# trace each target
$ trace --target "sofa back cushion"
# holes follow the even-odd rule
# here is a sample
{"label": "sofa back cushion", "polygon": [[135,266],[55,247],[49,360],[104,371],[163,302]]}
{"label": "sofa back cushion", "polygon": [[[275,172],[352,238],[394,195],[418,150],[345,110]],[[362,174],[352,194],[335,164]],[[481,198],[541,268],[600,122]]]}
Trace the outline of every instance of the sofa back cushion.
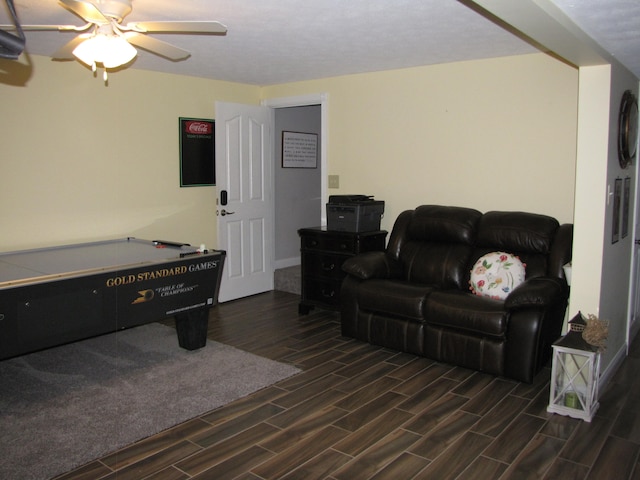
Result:
{"label": "sofa back cushion", "polygon": [[477,224],[483,214],[474,209],[433,205],[423,205],[413,211],[410,220],[401,228],[405,229],[401,247],[398,252],[398,258],[402,264],[406,281],[438,286],[442,288],[466,288],[465,283],[468,279],[467,268],[475,239]]}
{"label": "sofa back cushion", "polygon": [[476,242],[476,246],[473,251],[469,268],[482,256],[493,251],[501,251],[513,254],[519,257],[522,262],[526,264],[526,278],[532,278],[547,275],[548,271],[548,260],[559,225],[558,221],[551,217],[538,214],[519,212],[502,212],[495,211],[485,213],[479,221]]}

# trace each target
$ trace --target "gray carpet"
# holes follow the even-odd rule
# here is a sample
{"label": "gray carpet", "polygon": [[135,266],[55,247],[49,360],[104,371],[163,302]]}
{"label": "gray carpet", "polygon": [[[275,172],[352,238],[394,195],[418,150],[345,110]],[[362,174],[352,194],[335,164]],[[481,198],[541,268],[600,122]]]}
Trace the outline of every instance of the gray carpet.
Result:
{"label": "gray carpet", "polygon": [[274,270],[274,289],[277,290],[300,295],[301,293],[301,268],[300,264],[295,266],[289,267]]}
{"label": "gray carpet", "polygon": [[193,352],[179,348],[174,328],[154,323],[0,362],[0,479],[47,479],[72,469],[136,441],[209,411],[297,373],[298,369],[209,340],[205,348]]}

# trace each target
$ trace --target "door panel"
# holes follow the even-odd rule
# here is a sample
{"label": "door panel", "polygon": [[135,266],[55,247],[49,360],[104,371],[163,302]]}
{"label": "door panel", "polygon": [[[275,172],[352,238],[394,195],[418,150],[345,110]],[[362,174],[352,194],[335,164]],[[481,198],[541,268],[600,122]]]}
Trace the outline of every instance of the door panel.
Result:
{"label": "door panel", "polygon": [[217,221],[219,248],[227,251],[227,259],[221,284],[219,298],[221,302],[259,293],[273,289],[273,255],[274,245],[272,183],[271,114],[270,108],[220,102],[216,102],[216,174],[218,197],[222,191],[227,191],[227,206],[218,205]]}
{"label": "door panel", "polygon": [[255,119],[249,119],[249,136],[251,153],[250,158],[250,173],[249,177],[250,183],[250,191],[249,196],[252,201],[265,201],[264,181],[266,177],[264,169],[263,153],[265,150],[264,140],[265,142],[265,134],[263,125],[257,124]]}
{"label": "door panel", "polygon": [[[227,221],[226,225],[227,231],[227,245],[235,245],[239,246],[239,250],[242,251],[242,222],[236,221]],[[227,274],[229,278],[237,278],[242,276],[243,269],[242,266],[242,255],[234,255],[228,257],[227,262],[230,265]]]}
{"label": "door panel", "polygon": [[249,222],[250,228],[251,250],[251,273],[261,273],[265,271],[265,266],[264,259],[266,256],[265,251],[265,234],[264,221],[261,219],[255,219]]}

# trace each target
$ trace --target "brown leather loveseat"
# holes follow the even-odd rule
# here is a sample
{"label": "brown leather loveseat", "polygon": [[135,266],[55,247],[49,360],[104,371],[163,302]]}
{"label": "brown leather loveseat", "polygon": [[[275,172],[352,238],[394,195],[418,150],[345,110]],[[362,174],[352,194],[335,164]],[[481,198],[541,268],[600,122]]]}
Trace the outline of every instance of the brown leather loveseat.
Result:
{"label": "brown leather loveseat", "polygon": [[[561,335],[569,291],[562,267],[571,260],[573,228],[571,224],[560,225],[553,217],[531,213],[494,211],[483,214],[471,208],[425,205],[400,214],[395,223],[385,252],[368,252],[349,259],[343,265],[346,276],[341,289],[341,333],[374,344],[489,373],[529,382],[549,359],[552,343]],[[522,284],[514,281],[512,290],[488,270],[506,258],[521,268]],[[475,292],[469,289],[473,270],[490,277],[474,278]],[[494,290],[480,291],[489,284]],[[492,292],[500,293],[504,298],[497,298]]]}

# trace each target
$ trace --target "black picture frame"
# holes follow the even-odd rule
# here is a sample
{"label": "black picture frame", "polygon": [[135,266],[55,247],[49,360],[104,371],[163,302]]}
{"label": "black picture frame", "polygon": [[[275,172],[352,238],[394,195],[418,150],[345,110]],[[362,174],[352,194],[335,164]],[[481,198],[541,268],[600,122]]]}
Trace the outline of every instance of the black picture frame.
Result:
{"label": "black picture frame", "polygon": [[630,198],[630,190],[631,180],[629,176],[624,179],[622,214],[622,218],[621,237],[624,238],[628,235],[629,224]]}
{"label": "black picture frame", "polygon": [[618,242],[620,238],[620,222],[622,186],[622,179],[618,177],[615,181],[615,185],[613,194],[613,204],[612,227],[612,234],[611,243],[614,244]]}
{"label": "black picture frame", "polygon": [[180,187],[211,186],[216,185],[215,172],[215,121],[211,119],[206,119],[179,117],[179,141],[180,163]]}

